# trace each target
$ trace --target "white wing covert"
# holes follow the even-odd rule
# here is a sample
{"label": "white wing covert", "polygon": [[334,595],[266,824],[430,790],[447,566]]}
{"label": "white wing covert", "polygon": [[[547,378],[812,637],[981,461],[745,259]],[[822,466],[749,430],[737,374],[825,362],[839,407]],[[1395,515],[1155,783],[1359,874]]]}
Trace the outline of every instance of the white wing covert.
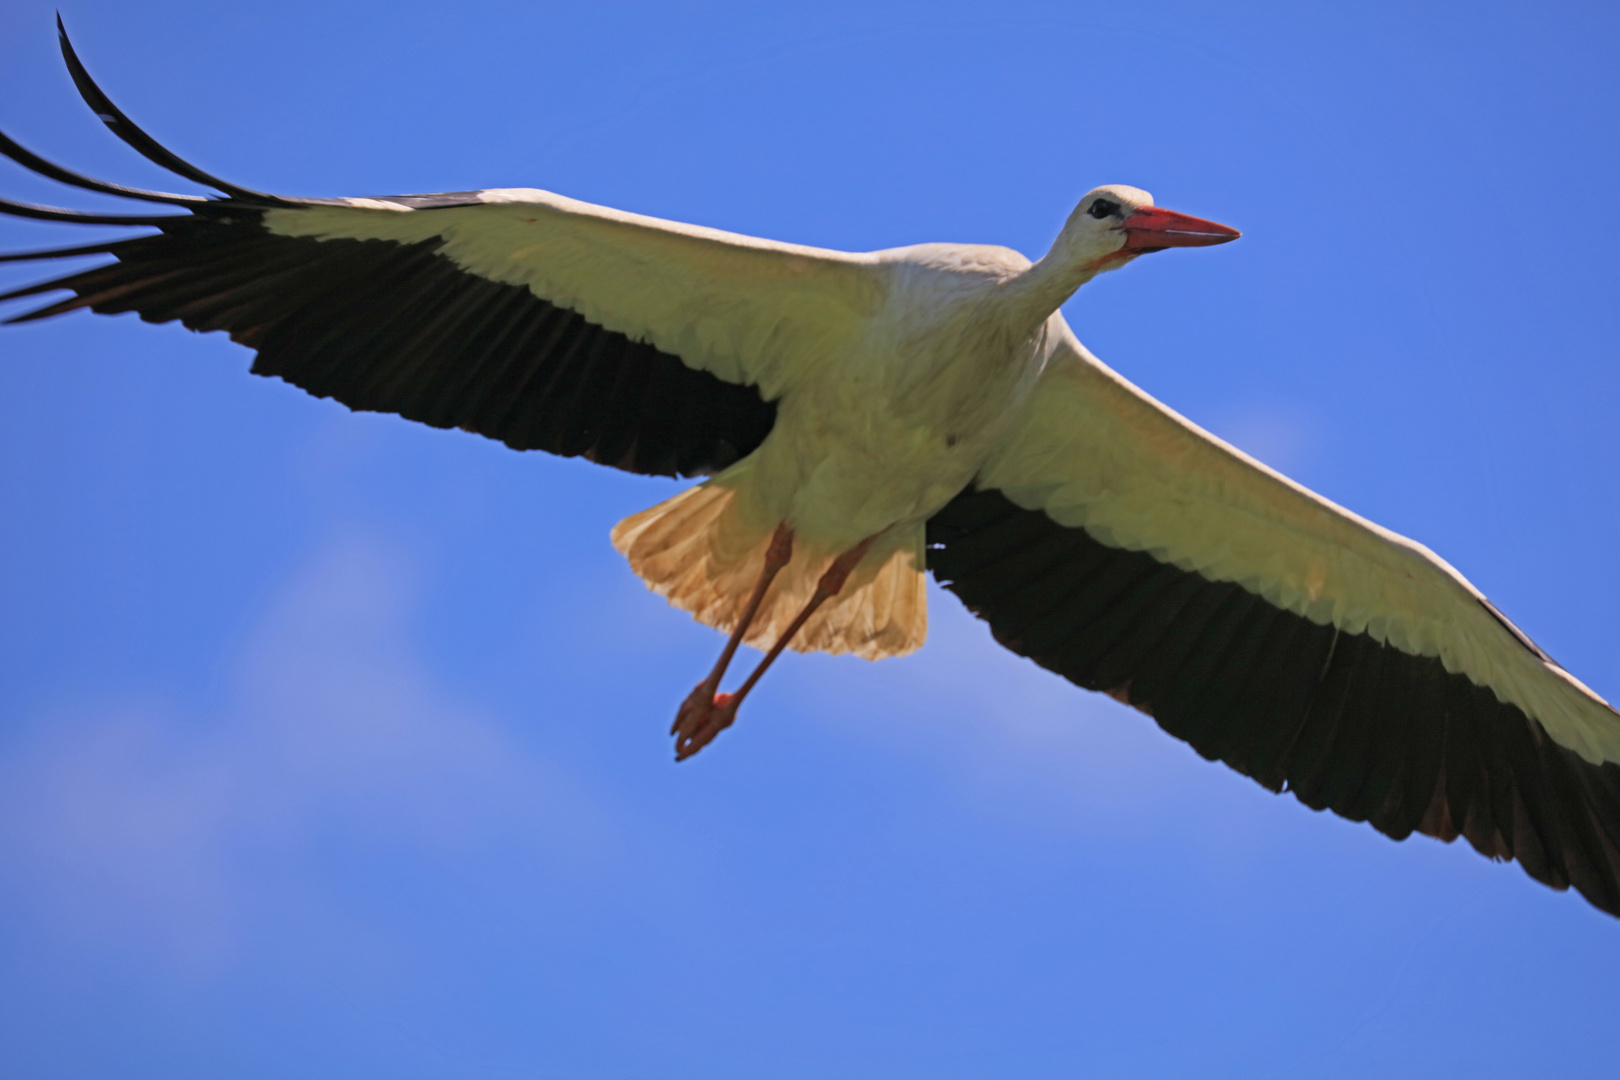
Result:
{"label": "white wing covert", "polygon": [[729,383],[755,385],[772,401],[851,337],[882,299],[882,281],[860,255],[772,241],[620,211],[535,189],[518,188],[429,196],[334,201],[343,203],[269,210],[263,227],[273,235],[324,240],[386,240],[404,246],[434,242],[438,254],[464,272],[484,280],[525,287],[537,297],[609,330],[649,344]]}

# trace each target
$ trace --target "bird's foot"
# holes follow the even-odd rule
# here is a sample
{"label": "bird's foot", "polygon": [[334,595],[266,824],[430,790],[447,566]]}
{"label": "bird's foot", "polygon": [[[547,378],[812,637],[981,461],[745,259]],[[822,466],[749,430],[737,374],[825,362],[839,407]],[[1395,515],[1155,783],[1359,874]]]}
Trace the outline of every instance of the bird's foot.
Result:
{"label": "bird's foot", "polygon": [[735,694],[716,694],[714,686],[708,679],[696,687],[679,708],[671,733],[676,736],[676,761],[683,761],[694,755],[734,722],[739,701]]}

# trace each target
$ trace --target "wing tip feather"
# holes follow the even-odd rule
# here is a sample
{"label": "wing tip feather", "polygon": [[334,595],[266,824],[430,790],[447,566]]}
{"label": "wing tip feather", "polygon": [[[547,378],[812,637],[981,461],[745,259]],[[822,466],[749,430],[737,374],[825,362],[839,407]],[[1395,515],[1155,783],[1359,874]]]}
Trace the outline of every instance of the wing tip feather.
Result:
{"label": "wing tip feather", "polygon": [[115,136],[152,162],[182,177],[215,189],[232,198],[262,206],[296,206],[295,201],[231,184],[191,164],[170,151],[131,120],[93,80],[69,39],[59,10],[57,20],[60,47],[65,64],[82,99]]}

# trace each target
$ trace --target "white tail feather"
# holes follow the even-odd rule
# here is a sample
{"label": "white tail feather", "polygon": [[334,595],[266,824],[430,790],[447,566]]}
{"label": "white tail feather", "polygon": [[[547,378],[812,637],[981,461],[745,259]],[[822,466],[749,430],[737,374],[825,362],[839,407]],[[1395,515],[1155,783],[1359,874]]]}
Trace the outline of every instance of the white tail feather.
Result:
{"label": "white tail feather", "polygon": [[[704,624],[729,634],[758,579],[774,526],[762,527],[736,511],[734,489],[709,481],[621,521],[612,531],[612,542],[648,587]],[[890,529],[876,542],[838,595],[828,600],[789,643],[793,650],[850,653],[873,660],[908,653],[920,648],[926,638],[926,595],[922,569],[923,531],[920,524]],[[837,553],[796,542],[791,563],[777,576],[744,640],[751,646],[767,650],[809,600],[820,577]]]}

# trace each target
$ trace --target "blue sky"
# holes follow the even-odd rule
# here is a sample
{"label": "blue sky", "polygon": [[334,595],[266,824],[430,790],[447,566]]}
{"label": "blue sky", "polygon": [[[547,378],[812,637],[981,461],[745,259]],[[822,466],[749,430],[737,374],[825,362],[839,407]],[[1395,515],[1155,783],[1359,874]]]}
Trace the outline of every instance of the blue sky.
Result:
{"label": "blue sky", "polygon": [[[245,373],[249,354],[219,337],[78,315],[0,334],[0,1074],[22,1077],[1288,1077],[1596,1075],[1614,1066],[1620,923],[1455,845],[1388,839],[1270,794],[1163,735],[1147,719],[1004,654],[949,595],[935,594],[930,646],[898,662],[791,656],[763,683],[735,729],[689,764],[671,764],[667,722],[721,642],[644,591],[606,542],[613,522],[672,493],[674,486],[345,409]],[[1101,182],[1146,186],[1162,204],[1242,228],[1239,244],[1148,258],[1086,287],[1066,311],[1094,352],[1175,408],[1340,502],[1435,548],[1600,694],[1620,698],[1620,441],[1614,251],[1620,243],[1620,15],[1600,4],[958,4],[736,5],[81,2],[63,10],[86,63],[127,112],[186,158],[247,186],[296,194],[371,194],[530,185],[628,209],[806,243],[860,250],[930,240],[1001,242],[1039,255],[1081,193]],[[0,8],[0,126],[46,156],[112,180],[173,186],[88,116],[57,60],[50,3],[16,0]],[[8,195],[101,206],[5,168]],[[4,249],[65,243],[56,228],[5,222]]]}

